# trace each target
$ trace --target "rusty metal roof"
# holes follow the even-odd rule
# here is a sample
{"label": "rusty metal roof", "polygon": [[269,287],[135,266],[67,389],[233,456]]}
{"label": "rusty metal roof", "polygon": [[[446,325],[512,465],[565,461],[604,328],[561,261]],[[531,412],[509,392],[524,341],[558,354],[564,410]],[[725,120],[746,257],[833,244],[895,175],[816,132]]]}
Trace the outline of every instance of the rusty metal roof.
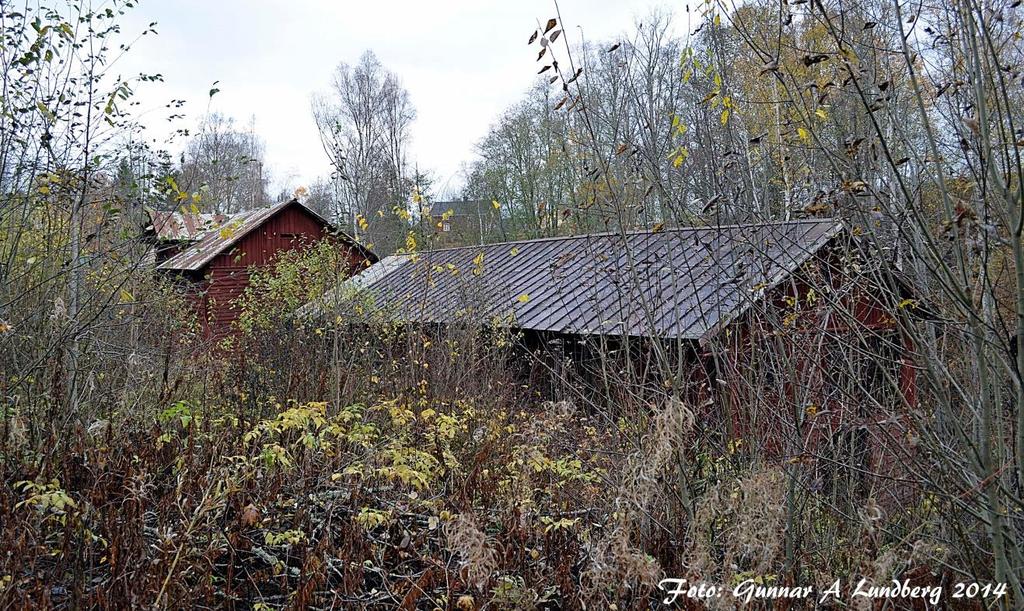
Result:
{"label": "rusty metal roof", "polygon": [[[681,228],[623,234],[604,234],[553,238],[439,250],[387,257],[348,282],[368,292],[378,305],[402,321],[428,323],[483,322],[511,315],[512,326],[522,329],[584,335],[615,335],[648,336],[705,341],[760,299],[765,290],[782,281],[843,230],[840,223],[829,218],[746,225]],[[316,313],[316,308],[306,307],[306,314]]]}
{"label": "rusty metal roof", "polygon": [[205,231],[196,242],[161,264],[157,269],[163,270],[196,271],[202,268],[216,257],[269,219],[280,210],[293,202],[293,200],[235,214],[218,226]]}
{"label": "rusty metal roof", "polygon": [[220,225],[230,217],[220,214],[190,213],[179,211],[163,211],[151,209],[146,209],[150,219],[150,225],[146,230],[151,230],[158,240],[171,242],[192,241],[197,239],[208,230]]}
{"label": "rusty metal roof", "polygon": [[[250,210],[233,215],[220,224],[203,232],[197,241],[162,263],[156,269],[163,270],[186,271],[199,271],[217,256],[225,251],[270,219],[280,211],[292,205],[298,206],[325,226],[334,231],[333,225],[297,200],[293,199],[267,207]],[[378,260],[374,254],[346,234],[340,234],[342,238],[351,243],[372,261]]]}

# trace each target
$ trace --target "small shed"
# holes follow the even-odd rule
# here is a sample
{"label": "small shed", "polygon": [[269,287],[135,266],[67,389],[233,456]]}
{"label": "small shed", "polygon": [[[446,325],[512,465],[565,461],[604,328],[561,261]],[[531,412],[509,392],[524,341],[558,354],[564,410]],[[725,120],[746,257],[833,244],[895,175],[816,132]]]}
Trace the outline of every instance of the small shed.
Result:
{"label": "small shed", "polygon": [[[297,200],[292,200],[224,217],[207,216],[193,218],[177,213],[158,215],[154,220],[153,234],[163,237],[157,250],[157,271],[173,276],[181,282],[193,305],[206,337],[217,337],[229,334],[240,313],[236,302],[249,285],[251,272],[255,269],[269,267],[280,253],[307,247],[315,241],[326,239],[336,244],[348,262],[349,273],[354,273],[377,261],[377,257],[368,249]],[[165,257],[161,255],[172,249],[174,254]]]}

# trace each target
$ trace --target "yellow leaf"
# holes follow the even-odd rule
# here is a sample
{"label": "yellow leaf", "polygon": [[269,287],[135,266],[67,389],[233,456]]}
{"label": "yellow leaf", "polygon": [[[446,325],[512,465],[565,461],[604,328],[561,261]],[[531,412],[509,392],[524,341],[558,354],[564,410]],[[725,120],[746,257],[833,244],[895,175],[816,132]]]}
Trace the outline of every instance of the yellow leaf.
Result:
{"label": "yellow leaf", "polygon": [[720,122],[724,127],[727,123],[729,118],[730,112],[727,108],[726,110],[725,109],[721,114]]}
{"label": "yellow leaf", "polygon": [[514,256],[518,255],[519,251],[520,250],[516,247],[513,247],[510,251],[510,256]]}
{"label": "yellow leaf", "polygon": [[810,137],[808,131],[802,127],[797,128],[797,133],[800,139],[804,141],[809,141]]}
{"label": "yellow leaf", "polygon": [[714,18],[714,25],[716,26],[720,26],[721,24],[721,16],[720,14],[716,14]]}
{"label": "yellow leaf", "polygon": [[492,200],[492,207],[497,210],[498,209],[500,209],[500,203],[496,200]]}
{"label": "yellow leaf", "polygon": [[819,117],[821,120],[825,120],[828,118],[828,114],[826,110],[823,108],[819,108],[815,111],[815,115]]}
{"label": "yellow leaf", "polygon": [[517,298],[520,303],[527,303],[530,299],[529,295],[524,293]]}

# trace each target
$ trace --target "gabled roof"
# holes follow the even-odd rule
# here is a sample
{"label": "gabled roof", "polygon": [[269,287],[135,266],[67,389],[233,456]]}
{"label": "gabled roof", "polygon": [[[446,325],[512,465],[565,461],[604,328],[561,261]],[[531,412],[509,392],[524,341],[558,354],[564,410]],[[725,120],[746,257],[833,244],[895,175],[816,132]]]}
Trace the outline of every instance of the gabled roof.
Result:
{"label": "gabled roof", "polygon": [[164,211],[146,208],[147,213],[150,219],[150,225],[145,229],[150,232],[160,241],[169,242],[194,241],[207,231],[222,224],[229,219],[229,215],[220,214],[190,213],[179,211]]}
{"label": "gabled roof", "polygon": [[786,278],[843,230],[840,223],[829,218],[778,223],[668,229],[663,231],[603,234],[554,238],[439,250],[388,257],[350,280],[348,285],[363,288],[381,307],[402,321],[426,323],[486,322],[496,316],[512,315],[515,328],[572,334],[649,336],[706,341],[762,297],[763,292]]}
{"label": "gabled roof", "polygon": [[[267,207],[246,211],[233,215],[219,225],[207,230],[199,236],[198,240],[158,266],[158,270],[189,271],[198,271],[253,231],[261,226],[285,208],[296,206],[314,218],[326,228],[335,232],[334,227],[325,219],[296,200],[293,199]],[[356,247],[373,262],[378,258],[367,249],[345,234],[340,234],[342,238]]]}

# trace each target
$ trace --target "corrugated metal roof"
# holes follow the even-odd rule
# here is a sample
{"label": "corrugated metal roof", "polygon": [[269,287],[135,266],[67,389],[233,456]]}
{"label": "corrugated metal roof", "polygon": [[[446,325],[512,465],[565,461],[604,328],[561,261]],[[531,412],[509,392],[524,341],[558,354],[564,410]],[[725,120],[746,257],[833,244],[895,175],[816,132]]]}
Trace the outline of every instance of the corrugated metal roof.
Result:
{"label": "corrugated metal roof", "polygon": [[163,211],[151,209],[147,209],[150,219],[150,228],[159,241],[190,241],[198,239],[202,234],[226,221],[229,217],[223,214],[187,213],[179,211]]}
{"label": "corrugated metal roof", "polygon": [[[783,280],[843,229],[836,220],[816,219],[780,223],[669,229],[663,231],[575,236],[456,248],[387,257],[348,282],[367,290],[379,306],[404,321],[428,323],[480,322],[511,314],[515,328],[586,335],[623,335],[705,340],[759,299],[766,289]],[[305,313],[314,314],[317,308],[307,306]]]}
{"label": "corrugated metal roof", "polygon": [[[304,211],[318,220],[326,227],[334,230],[333,226],[319,215],[295,199],[270,206],[243,212],[234,215],[218,226],[208,230],[194,243],[158,266],[159,270],[190,271],[199,271],[217,256],[228,249],[251,232],[258,228],[284,208],[294,205],[301,207]],[[377,261],[377,256],[345,234],[340,234],[342,238],[357,248],[371,261]]]}
{"label": "corrugated metal roof", "polygon": [[298,202],[288,201],[269,206],[234,214],[222,224],[205,232],[196,243],[191,245],[157,267],[161,270],[196,271],[202,268],[214,258],[261,225],[279,211],[290,204]]}

